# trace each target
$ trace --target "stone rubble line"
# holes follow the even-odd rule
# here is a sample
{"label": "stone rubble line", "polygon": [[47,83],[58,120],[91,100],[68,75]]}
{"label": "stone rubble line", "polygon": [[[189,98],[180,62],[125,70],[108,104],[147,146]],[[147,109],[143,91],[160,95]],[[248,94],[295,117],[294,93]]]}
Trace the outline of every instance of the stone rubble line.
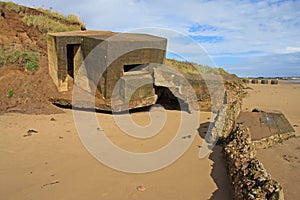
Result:
{"label": "stone rubble line", "polygon": [[225,145],[224,150],[225,158],[227,162],[227,167],[231,182],[233,186],[234,194],[234,198],[238,200],[258,199],[261,200],[283,200],[284,196],[283,189],[279,183],[271,178],[271,176],[266,170],[263,165],[256,157],[256,152],[254,144],[252,143],[249,129],[243,125],[240,124],[229,136]]}
{"label": "stone rubble line", "polygon": [[[248,128],[241,124],[236,124],[235,122],[241,110],[242,104],[242,99],[237,99],[231,103],[223,105],[217,114],[209,139],[210,140],[218,139],[218,143],[220,143],[224,146],[223,151],[224,152],[227,165],[227,169],[234,193],[234,199],[239,200],[284,200],[284,196],[283,189],[279,183],[271,178],[271,176],[256,157],[255,145],[251,140],[251,134]],[[269,145],[272,138],[264,139],[258,142],[262,144],[267,140]],[[271,144],[277,143],[276,138]]]}

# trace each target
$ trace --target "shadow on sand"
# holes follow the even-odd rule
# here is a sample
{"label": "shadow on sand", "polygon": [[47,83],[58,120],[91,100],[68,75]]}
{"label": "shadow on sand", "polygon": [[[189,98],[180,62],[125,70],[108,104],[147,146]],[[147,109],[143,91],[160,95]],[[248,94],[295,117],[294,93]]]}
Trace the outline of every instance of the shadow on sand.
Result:
{"label": "shadow on sand", "polygon": [[[69,109],[73,110],[89,112],[94,112],[99,113],[112,115],[110,114],[117,114],[115,115],[121,114],[119,115],[130,113],[149,112],[152,106],[148,106],[137,108],[132,109],[118,112],[115,112],[103,110],[92,108],[86,108],[74,107],[71,105],[63,105],[55,103],[51,103],[55,106],[59,108],[65,109]],[[188,106],[187,103],[180,99],[169,99],[159,98],[154,106],[156,105],[160,105],[161,106],[166,110],[173,110],[189,112]]]}
{"label": "shadow on sand", "polygon": [[[212,152],[210,153],[209,158],[212,162],[213,160],[212,170],[210,175],[214,181],[218,189],[214,192],[210,198],[210,200],[232,200],[233,198],[233,192],[231,184],[228,176],[226,167],[226,163],[223,152],[222,151],[222,146],[218,144],[214,147]],[[203,139],[204,139],[209,129],[210,123],[211,122],[205,122],[207,123],[202,123],[198,129],[199,136]]]}

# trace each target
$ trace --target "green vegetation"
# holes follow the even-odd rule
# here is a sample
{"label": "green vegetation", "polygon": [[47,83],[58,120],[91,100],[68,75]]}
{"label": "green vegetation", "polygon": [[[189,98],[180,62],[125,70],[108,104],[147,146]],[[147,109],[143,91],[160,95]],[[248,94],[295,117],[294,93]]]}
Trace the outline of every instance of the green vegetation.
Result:
{"label": "green vegetation", "polygon": [[[34,9],[19,5],[12,2],[0,2],[0,8],[4,8],[5,11],[12,11],[17,12],[17,15],[19,15],[24,23],[25,23],[29,26],[33,26],[35,29],[39,30],[41,34],[39,38],[41,41],[45,41],[48,32],[56,32],[73,31],[78,30],[85,29],[84,23],[76,15],[72,15],[65,16],[59,13],[49,10],[40,8]],[[35,72],[38,67],[38,62],[37,53],[41,50],[35,45],[30,45],[21,50],[17,49],[4,48],[0,46],[0,66],[13,64],[16,65],[22,65],[26,71]],[[11,43],[14,44],[15,40]]]}
{"label": "green vegetation", "polygon": [[55,18],[57,20],[65,21],[69,23],[78,24],[79,24],[83,27],[85,27],[85,25],[83,21],[77,16],[73,14],[71,14],[67,16],[65,16],[57,12],[53,12],[50,10],[41,8],[37,8],[37,10],[41,12],[46,16],[51,18]]}
{"label": "green vegetation", "polygon": [[7,97],[10,98],[15,94],[15,91],[12,89],[8,91]]}
{"label": "green vegetation", "polygon": [[38,59],[35,53],[31,51],[13,50],[4,51],[3,48],[0,48],[0,66],[7,65],[15,64],[20,65],[24,65],[24,69],[27,71],[35,72],[37,70],[38,66]]}
{"label": "green vegetation", "polygon": [[29,26],[33,26],[40,31],[44,33],[51,32],[61,32],[78,30],[78,26],[64,24],[50,18],[46,16],[40,15],[42,16],[37,16],[34,15],[30,16],[25,16],[23,19],[24,22]]}
{"label": "green vegetation", "polygon": [[5,63],[5,57],[3,48],[0,47],[0,66],[3,66]]}
{"label": "green vegetation", "polygon": [[[71,31],[76,30],[85,29],[85,26],[82,20],[78,19],[80,18],[73,14],[66,16],[65,16],[57,12],[52,12],[51,10],[40,8],[36,8],[34,13],[33,10],[29,8],[16,4],[12,2],[0,2],[2,4],[3,4],[5,9],[8,10],[12,10],[16,12],[20,15],[23,16],[23,21],[29,26],[33,26],[42,32],[44,36],[47,32],[56,32]],[[47,37],[42,37],[43,40]],[[41,13],[36,13],[36,11],[40,12]]]}
{"label": "green vegetation", "polygon": [[37,61],[27,61],[25,64],[25,69],[26,71],[35,72],[37,70],[38,66],[38,65]]}
{"label": "green vegetation", "polygon": [[228,75],[228,73],[222,68],[213,68],[211,67],[198,64],[195,63],[178,61],[173,59],[166,59],[166,60],[165,64],[173,67],[183,74],[213,74]]}
{"label": "green vegetation", "polygon": [[5,9],[9,10],[13,10],[17,12],[20,12],[21,10],[21,6],[12,2],[8,1],[10,2],[1,2],[5,5]]}

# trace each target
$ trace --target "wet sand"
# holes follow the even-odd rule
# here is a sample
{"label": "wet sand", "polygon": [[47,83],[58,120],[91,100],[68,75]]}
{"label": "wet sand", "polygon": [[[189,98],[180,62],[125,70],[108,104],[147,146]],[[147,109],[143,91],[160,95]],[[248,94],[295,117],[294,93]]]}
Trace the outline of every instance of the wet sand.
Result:
{"label": "wet sand", "polygon": [[[203,159],[198,159],[199,148],[203,141],[198,132],[192,144],[180,159],[166,168],[153,172],[141,174],[134,174],[117,171],[104,165],[94,158],[84,147],[76,131],[71,110],[65,110],[64,114],[45,115],[4,114],[0,116],[0,189],[1,199],[120,199],[216,199],[232,199],[231,188],[227,175],[221,148],[217,146],[212,153]],[[167,114],[168,118],[166,126],[159,134],[148,140],[133,140],[118,128],[109,114],[97,113],[97,117],[102,126],[101,127],[113,143],[129,151],[138,152],[149,152],[161,147],[168,143],[177,131],[180,112],[168,110]],[[149,123],[149,115],[145,112],[133,113],[133,118],[137,124],[143,125]],[[211,113],[201,112],[199,126],[207,124],[211,117]],[[29,129],[39,131],[30,136],[26,136]],[[146,187],[144,192],[136,190],[139,185]],[[202,126],[201,131],[205,131],[206,126]]]}
{"label": "wet sand", "polygon": [[243,111],[250,111],[255,108],[266,110],[275,110],[283,113],[296,131],[296,137],[289,140],[266,149],[257,149],[257,158],[262,162],[264,166],[274,179],[280,182],[283,187],[286,200],[291,200],[298,199],[300,192],[299,188],[300,178],[300,108],[299,104],[300,100],[300,84],[292,84],[285,81],[280,81],[278,85],[248,84],[248,87],[253,88],[247,90],[249,94],[243,101]]}

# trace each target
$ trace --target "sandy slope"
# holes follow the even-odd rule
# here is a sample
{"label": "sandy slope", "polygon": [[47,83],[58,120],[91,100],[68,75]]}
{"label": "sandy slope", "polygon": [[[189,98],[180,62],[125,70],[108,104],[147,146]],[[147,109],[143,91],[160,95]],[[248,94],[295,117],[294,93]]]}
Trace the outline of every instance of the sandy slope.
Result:
{"label": "sandy slope", "polygon": [[264,165],[267,171],[271,173],[272,177],[280,182],[284,189],[285,199],[288,200],[298,199],[300,194],[299,186],[300,180],[300,127],[300,108],[299,104],[300,100],[300,84],[289,84],[283,81],[278,85],[257,85],[249,84],[248,86],[252,88],[248,90],[249,94],[244,100],[243,104],[244,110],[251,110],[255,108],[271,110],[277,110],[283,112],[287,118],[294,127],[297,137],[271,147],[267,149],[260,149],[257,151],[257,155]]}
{"label": "sandy slope", "polygon": [[[71,110],[65,110],[65,114],[47,115],[34,115],[8,114],[0,115],[0,189],[1,199],[122,199],[223,199],[231,199],[231,191],[220,147],[216,147],[213,153],[203,159],[198,158],[199,147],[202,143],[202,139],[198,134],[187,152],[172,165],[159,171],[143,174],[130,174],[116,171],[103,165],[89,154],[82,144],[76,131]],[[167,111],[168,117],[166,128],[150,141],[138,141],[126,136],[116,127],[111,115],[98,113],[97,117],[107,135],[116,144],[125,149],[138,152],[147,152],[163,146],[170,141],[176,131],[179,118],[179,111]],[[144,112],[134,113],[133,118],[138,124],[142,125],[149,122],[148,114]],[[199,124],[209,122],[210,113],[201,113]],[[38,130],[37,134],[24,137],[28,129]],[[147,190],[140,192],[135,188],[142,184]],[[205,125],[200,129],[205,132]]]}

